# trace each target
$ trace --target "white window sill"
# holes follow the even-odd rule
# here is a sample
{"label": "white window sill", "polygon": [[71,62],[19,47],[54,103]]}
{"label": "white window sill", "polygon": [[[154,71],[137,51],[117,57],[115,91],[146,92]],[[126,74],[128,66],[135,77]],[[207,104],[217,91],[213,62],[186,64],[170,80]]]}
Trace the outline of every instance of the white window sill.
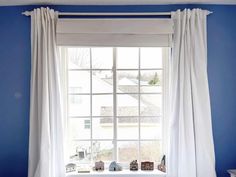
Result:
{"label": "white window sill", "polygon": [[107,170],[100,172],[92,171],[89,173],[80,173],[72,172],[67,174],[66,176],[69,177],[93,177],[97,176],[106,177],[110,176],[121,177],[128,177],[132,176],[139,177],[166,177],[166,173],[164,173],[158,170],[148,171],[144,171],[138,170],[140,171],[131,171],[127,170],[119,171],[108,171]]}

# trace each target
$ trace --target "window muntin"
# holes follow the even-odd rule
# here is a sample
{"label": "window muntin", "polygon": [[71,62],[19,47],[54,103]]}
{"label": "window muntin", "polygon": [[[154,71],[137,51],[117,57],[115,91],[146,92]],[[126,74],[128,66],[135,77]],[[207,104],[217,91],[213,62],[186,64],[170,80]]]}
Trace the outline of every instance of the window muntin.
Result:
{"label": "window muntin", "polygon": [[[67,47],[68,55],[68,113],[70,146],[69,151],[71,161],[76,161],[80,163],[93,163],[98,160],[102,160],[108,163],[113,160],[126,164],[135,159],[140,162],[146,160],[158,162],[163,154],[163,135],[162,131],[163,115],[163,54],[164,48],[136,47],[126,47],[110,48],[112,47],[86,48],[81,47],[71,48]],[[85,120],[87,123],[85,128]]]}

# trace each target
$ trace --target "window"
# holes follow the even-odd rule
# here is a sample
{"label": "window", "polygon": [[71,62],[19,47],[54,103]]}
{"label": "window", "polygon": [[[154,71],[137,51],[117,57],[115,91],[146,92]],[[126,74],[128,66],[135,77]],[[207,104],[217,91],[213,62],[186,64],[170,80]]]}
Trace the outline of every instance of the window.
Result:
{"label": "window", "polygon": [[150,161],[159,162],[165,150],[164,146],[165,140],[163,131],[164,109],[164,85],[165,71],[164,63],[168,53],[168,48],[154,47],[118,47],[114,48],[110,47],[61,47],[67,52],[68,74],[68,107],[69,137],[70,141],[69,152],[71,161],[83,164],[92,164],[96,161],[101,160],[108,164],[114,160],[127,165],[133,160],[137,159],[139,162],[148,160]]}

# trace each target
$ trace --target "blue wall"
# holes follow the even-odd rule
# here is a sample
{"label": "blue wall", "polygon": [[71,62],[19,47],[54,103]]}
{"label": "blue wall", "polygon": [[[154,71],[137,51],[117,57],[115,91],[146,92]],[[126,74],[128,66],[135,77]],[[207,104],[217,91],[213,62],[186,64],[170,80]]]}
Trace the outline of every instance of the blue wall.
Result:
{"label": "blue wall", "polygon": [[[29,117],[30,77],[30,18],[21,15],[22,11],[33,9],[36,6],[18,6],[14,7],[0,7],[0,177],[27,177],[28,153]],[[236,76],[236,6],[200,5],[190,5],[150,6],[144,6],[53,6],[53,8],[62,11],[84,11],[98,12],[102,11],[111,12],[145,12],[168,11],[186,8],[200,7],[215,12],[208,17],[208,68],[211,99],[213,128],[216,158],[216,168],[218,177],[224,177],[228,176],[226,170],[230,168],[236,168]]]}

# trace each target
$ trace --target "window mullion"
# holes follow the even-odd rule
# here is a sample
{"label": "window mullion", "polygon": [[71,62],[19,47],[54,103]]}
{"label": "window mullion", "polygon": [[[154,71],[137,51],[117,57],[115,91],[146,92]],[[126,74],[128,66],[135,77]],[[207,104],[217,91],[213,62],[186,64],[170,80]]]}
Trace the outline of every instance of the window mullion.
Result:
{"label": "window mullion", "polygon": [[113,153],[113,158],[116,162],[118,160],[117,157],[117,97],[116,92],[117,92],[116,88],[117,84],[117,80],[116,65],[117,61],[116,63],[117,55],[117,49],[115,48],[113,48],[113,69],[112,67],[113,73],[113,127],[114,125],[113,132],[113,146],[114,144]]}
{"label": "window mullion", "polygon": [[141,58],[140,60],[141,49],[139,48],[138,52],[139,50],[138,58],[139,56],[138,61],[139,59],[138,64],[138,68],[139,66],[138,71],[138,134],[139,132],[138,139],[138,160],[139,164],[141,161],[140,154],[141,150],[140,145],[141,147],[140,141],[141,137],[141,133],[140,120],[140,112],[141,114],[140,105],[140,78],[141,80],[140,71],[140,66],[141,60],[140,62]]}
{"label": "window mullion", "polygon": [[93,91],[92,87],[93,89],[92,84],[92,50],[93,49],[89,48],[90,54],[90,140],[91,154],[91,158],[90,160],[92,165],[93,161],[93,139],[92,135],[93,133],[93,129],[92,114],[93,110],[92,109],[92,89]]}

